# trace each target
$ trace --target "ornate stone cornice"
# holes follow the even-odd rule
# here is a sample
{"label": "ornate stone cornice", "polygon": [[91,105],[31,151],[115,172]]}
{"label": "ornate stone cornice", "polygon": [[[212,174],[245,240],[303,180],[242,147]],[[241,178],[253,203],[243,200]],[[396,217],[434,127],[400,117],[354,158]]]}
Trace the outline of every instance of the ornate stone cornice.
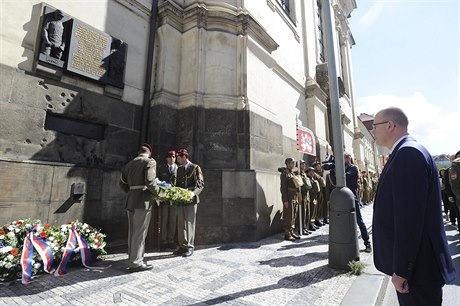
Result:
{"label": "ornate stone cornice", "polygon": [[224,3],[216,2],[210,7],[203,3],[195,3],[187,7],[183,8],[176,4],[169,1],[164,1],[159,7],[159,26],[168,24],[182,33],[194,28],[202,28],[208,31],[219,31],[229,33],[236,35],[246,35],[250,36],[262,46],[266,51],[270,53],[277,49],[279,46],[276,42],[267,32],[246,10],[242,10]]}
{"label": "ornate stone cornice", "polygon": [[308,80],[306,86],[306,98],[313,97],[315,97],[325,104],[328,98],[328,94],[323,90],[317,82],[313,80]]}

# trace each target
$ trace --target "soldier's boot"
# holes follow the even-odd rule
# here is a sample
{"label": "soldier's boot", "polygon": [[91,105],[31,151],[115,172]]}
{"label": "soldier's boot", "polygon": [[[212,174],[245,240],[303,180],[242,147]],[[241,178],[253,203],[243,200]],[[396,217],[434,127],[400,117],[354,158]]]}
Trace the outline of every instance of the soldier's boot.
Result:
{"label": "soldier's boot", "polygon": [[298,239],[302,238],[300,236],[296,234],[294,229],[292,229],[290,230],[290,234],[294,239]]}
{"label": "soldier's boot", "polygon": [[291,234],[289,231],[285,231],[285,240],[291,241],[295,241],[295,239]]}

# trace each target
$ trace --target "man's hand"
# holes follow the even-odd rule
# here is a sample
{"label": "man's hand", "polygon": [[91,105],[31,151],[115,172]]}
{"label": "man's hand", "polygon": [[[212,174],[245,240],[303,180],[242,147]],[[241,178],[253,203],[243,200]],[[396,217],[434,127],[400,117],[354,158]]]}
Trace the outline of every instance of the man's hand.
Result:
{"label": "man's hand", "polygon": [[408,280],[395,274],[393,274],[392,277],[392,282],[397,292],[402,293],[409,293],[409,289]]}
{"label": "man's hand", "polygon": [[287,209],[289,205],[289,202],[283,202],[284,207]]}

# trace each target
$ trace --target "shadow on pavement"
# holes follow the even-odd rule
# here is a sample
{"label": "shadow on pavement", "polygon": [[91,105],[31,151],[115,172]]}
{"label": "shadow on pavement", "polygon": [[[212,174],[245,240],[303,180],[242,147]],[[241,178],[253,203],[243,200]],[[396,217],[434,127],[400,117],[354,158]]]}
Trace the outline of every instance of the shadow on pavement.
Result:
{"label": "shadow on pavement", "polygon": [[324,260],[328,258],[328,251],[324,252],[310,252],[300,256],[289,256],[271,259],[266,261],[259,261],[259,265],[267,265],[271,267],[299,266],[305,266],[319,260]]}
{"label": "shadow on pavement", "polygon": [[[321,266],[310,270],[292,275],[281,279],[276,284],[255,288],[217,297],[204,301],[190,305],[214,305],[229,302],[240,298],[273,290],[282,289],[300,289],[325,280],[324,273],[324,269],[330,269],[326,266]],[[321,277],[316,277],[317,273],[321,273]],[[334,277],[333,275],[328,278]]]}

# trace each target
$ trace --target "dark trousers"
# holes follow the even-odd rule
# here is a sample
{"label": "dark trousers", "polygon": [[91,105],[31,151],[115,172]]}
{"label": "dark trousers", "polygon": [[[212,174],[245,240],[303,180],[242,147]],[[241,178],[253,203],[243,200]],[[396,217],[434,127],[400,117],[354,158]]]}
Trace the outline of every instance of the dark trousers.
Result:
{"label": "dark trousers", "polygon": [[442,287],[416,286],[409,284],[409,288],[410,292],[405,294],[397,292],[397,295],[400,306],[440,306],[442,303]]}
{"label": "dark trousers", "polygon": [[365,245],[366,245],[370,244],[368,232],[365,224],[364,224],[360,210],[360,207],[359,202],[356,196],[355,197],[355,204],[356,216],[357,224],[360,230],[362,238],[364,241]]}

